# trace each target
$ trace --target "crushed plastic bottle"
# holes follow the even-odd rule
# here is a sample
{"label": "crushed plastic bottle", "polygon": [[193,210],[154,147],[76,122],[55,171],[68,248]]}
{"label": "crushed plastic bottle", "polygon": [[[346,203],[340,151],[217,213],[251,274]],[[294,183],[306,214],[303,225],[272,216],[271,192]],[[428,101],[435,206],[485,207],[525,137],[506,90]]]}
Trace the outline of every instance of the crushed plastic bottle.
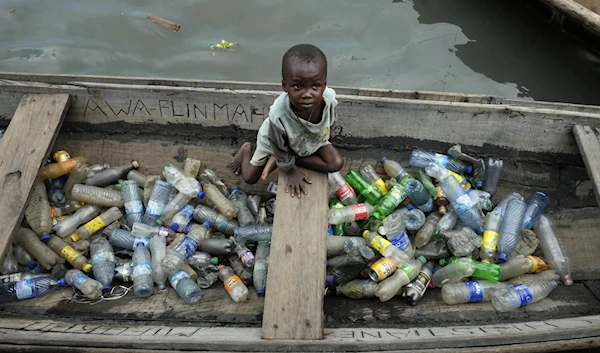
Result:
{"label": "crushed plastic bottle", "polygon": [[381,177],[377,173],[373,167],[369,163],[360,169],[360,175],[368,182],[379,190],[384,197],[387,194],[388,190],[386,187],[385,183]]}
{"label": "crushed plastic bottle", "polygon": [[164,258],[166,253],[166,237],[164,233],[157,233],[150,237],[149,245],[149,249],[151,253],[151,258],[152,278],[154,282],[157,286],[160,291],[166,288],[166,282],[168,275],[162,264]]}
{"label": "crushed plastic bottle", "polygon": [[89,239],[92,235],[101,230],[108,225],[113,222],[117,220],[123,216],[119,208],[115,207],[112,207],[90,221],[78,228],[76,232],[70,236],[73,241],[85,240]]}
{"label": "crushed plastic bottle", "polygon": [[90,278],[86,275],[80,271],[76,269],[72,269],[67,271],[65,275],[65,279],[68,284],[74,288],[78,289],[81,292],[89,299],[94,300],[100,298],[102,294],[103,285],[99,282],[95,280]]}
{"label": "crushed plastic bottle", "polygon": [[227,187],[218,177],[215,172],[210,169],[205,169],[199,176],[200,180],[204,181],[204,182],[213,184],[225,197],[229,197],[229,191]]}
{"label": "crushed plastic bottle", "polygon": [[472,203],[476,205],[479,209],[487,211],[491,211],[493,208],[493,204],[491,200],[491,195],[485,191],[479,190],[469,189],[464,192],[470,197]]}
{"label": "crushed plastic bottle", "polygon": [[508,260],[508,256],[515,250],[519,240],[521,227],[523,223],[523,219],[526,205],[522,200],[514,199],[508,202],[501,226],[498,241],[498,262],[505,262]]}
{"label": "crushed plastic bottle", "polygon": [[557,272],[560,276],[564,284],[568,286],[573,284],[573,280],[571,276],[571,266],[569,258],[561,243],[555,234],[553,223],[549,218],[544,215],[542,215],[534,227],[534,229],[538,237],[542,251],[543,251],[545,260],[547,261],[549,268]]}
{"label": "crushed plastic bottle", "polygon": [[352,188],[363,196],[370,205],[376,205],[383,196],[377,187],[373,186],[360,175],[359,172],[352,168],[345,177],[345,179]]}
{"label": "crushed plastic bottle", "polygon": [[107,239],[102,236],[97,236],[90,242],[90,250],[91,262],[94,278],[103,285],[102,292],[105,293],[111,291],[111,284],[114,277],[116,259],[115,261],[114,251]]}
{"label": "crushed plastic bottle", "polygon": [[424,212],[428,212],[432,211],[434,206],[433,199],[425,189],[424,185],[420,181],[416,179],[411,179],[406,185],[406,191],[409,198],[414,202],[418,209]]}
{"label": "crushed plastic bottle", "polygon": [[77,251],[62,239],[54,235],[51,235],[46,243],[47,246],[58,255],[65,259],[75,268],[79,270],[82,270],[87,273],[92,269],[92,265],[89,263],[87,258],[81,253]]}
{"label": "crushed plastic bottle", "polygon": [[214,184],[208,183],[203,182],[203,187],[206,199],[215,206],[215,209],[219,211],[223,216],[229,220],[231,220],[237,216],[239,211],[235,204],[224,196]]}
{"label": "crushed plastic bottle", "polygon": [[124,207],[124,201],[121,192],[104,188],[79,184],[75,184],[72,189],[71,193],[72,193],[71,199],[89,204],[107,207]]}
{"label": "crushed plastic bottle", "polygon": [[195,281],[191,279],[189,275],[183,270],[180,270],[169,276],[169,281],[171,285],[176,291],[183,300],[188,304],[195,304],[201,299],[202,295],[202,291]]}
{"label": "crushed plastic bottle", "polygon": [[75,212],[81,208],[82,206],[83,208],[83,203],[76,201],[72,201],[60,206],[51,208],[51,212],[52,216],[54,219],[63,218],[63,216],[67,216]]}
{"label": "crushed plastic bottle", "polygon": [[408,211],[402,217],[404,223],[407,229],[413,231],[420,229],[424,225],[426,218],[424,214],[421,210],[414,208],[410,203],[407,207]]}
{"label": "crushed plastic bottle", "polygon": [[541,282],[530,282],[526,284],[520,284],[501,290],[496,291],[492,296],[492,305],[497,311],[504,312],[511,311],[523,306],[536,302],[548,296],[557,286],[557,282],[553,281],[543,281]]}
{"label": "crushed plastic bottle", "polygon": [[473,168],[458,160],[453,158],[446,155],[416,149],[411,152],[409,158],[409,165],[420,168],[426,168],[429,164],[434,163],[440,166],[451,170],[459,174],[471,173]]}
{"label": "crushed plastic bottle", "polygon": [[458,258],[455,262],[451,263],[444,267],[438,270],[433,274],[432,281],[435,287],[442,287],[448,283],[453,283],[461,281],[463,278],[470,277],[475,270],[472,259],[468,258]]}
{"label": "crushed plastic bottle", "polygon": [[446,240],[449,251],[456,256],[467,256],[471,255],[474,250],[481,247],[482,241],[481,237],[476,234],[468,227],[463,227],[458,229],[438,233]]}
{"label": "crushed plastic bottle", "polygon": [[252,267],[253,266],[255,261],[255,257],[249,249],[242,243],[238,243],[234,242],[234,247],[233,249],[240,259],[244,265],[248,267]]}
{"label": "crushed plastic bottle", "polygon": [[486,169],[483,159],[473,157],[463,153],[461,149],[461,145],[454,145],[447,151],[448,155],[458,160],[466,162],[474,166],[473,175],[473,181],[478,189],[482,187]]}
{"label": "crushed plastic bottle", "polygon": [[29,200],[25,210],[25,217],[32,230],[41,238],[45,239],[51,231],[52,225],[52,217],[50,205],[47,198],[46,188],[43,181],[38,178],[34,183],[30,193]]}
{"label": "crushed plastic bottle", "polygon": [[194,210],[194,206],[188,204],[188,205],[184,206],[181,210],[174,215],[171,222],[171,229],[175,232],[181,232],[190,222],[193,216]]}
{"label": "crushed plastic bottle", "polygon": [[152,226],[156,225],[156,220],[160,217],[164,207],[168,202],[172,187],[171,184],[161,180],[157,180],[154,185],[145,212],[142,218],[142,223]]}
{"label": "crushed plastic bottle", "polygon": [[246,204],[248,208],[251,212],[253,216],[255,219],[256,223],[259,223],[258,220],[259,211],[261,207],[261,197],[258,195],[248,195]]}
{"label": "crushed plastic bottle", "polygon": [[426,263],[426,260],[423,256],[411,261],[400,266],[392,276],[384,280],[378,284],[375,291],[375,295],[379,298],[381,302],[385,302],[389,300],[399,292],[402,287],[410,283],[420,272],[422,265]]}
{"label": "crushed plastic bottle", "polygon": [[87,185],[102,187],[109,185],[114,184],[120,179],[124,179],[128,172],[139,167],[139,163],[135,161],[122,166],[110,168],[100,171],[91,176],[86,179],[84,183]]}
{"label": "crushed plastic bottle", "polygon": [[373,214],[374,218],[378,219],[382,219],[393,212],[407,197],[406,188],[405,184],[409,180],[413,180],[412,179],[405,179],[395,185],[375,206],[376,211]]}
{"label": "crushed plastic bottle", "polygon": [[491,282],[481,280],[483,281],[476,281],[460,283],[448,283],[442,287],[442,297],[445,303],[449,305],[463,304],[465,303],[488,302],[492,300],[492,296],[496,291],[506,289],[511,285],[503,282]]}
{"label": "crushed plastic bottle", "polygon": [[480,249],[479,256],[484,263],[494,263],[496,259],[496,252],[501,223],[500,222],[501,218],[501,214],[496,210],[488,213],[486,217],[485,230],[483,234],[482,245]]}
{"label": "crushed plastic bottle", "polygon": [[144,241],[140,241],[135,244],[133,256],[132,260],[133,264],[133,272],[134,294],[139,297],[150,297],[153,293],[153,283],[151,261],[151,256],[148,247],[148,242]]}
{"label": "crushed plastic bottle", "polygon": [[124,206],[127,217],[127,222],[130,227],[137,222],[141,222],[144,211],[142,200],[142,196],[140,192],[139,186],[137,182],[133,180],[127,180],[122,182],[121,191],[124,202]]}
{"label": "crushed plastic bottle", "polygon": [[6,303],[14,301],[40,297],[49,293],[54,288],[66,286],[66,283],[64,279],[56,280],[46,277],[40,278],[32,278],[21,280],[17,282],[0,283],[0,303]]}
{"label": "crushed plastic bottle", "polygon": [[526,207],[524,216],[523,221],[522,229],[531,229],[541,216],[543,211],[549,204],[549,199],[544,193],[540,192],[534,192],[527,198],[526,203]]}
{"label": "crushed plastic bottle", "polygon": [[441,214],[434,212],[427,216],[422,227],[420,228],[415,236],[415,244],[416,248],[421,248],[425,246],[430,243],[436,230],[437,225],[441,218]]}
{"label": "crushed plastic bottle", "polygon": [[369,280],[359,280],[350,281],[340,286],[336,286],[336,295],[342,295],[349,298],[354,299],[372,298],[375,297],[375,290],[377,286],[376,282]]}
{"label": "crushed plastic bottle", "polygon": [[423,296],[425,292],[429,286],[433,272],[434,262],[432,261],[428,261],[422,266],[421,270],[415,279],[412,280],[409,284],[405,286],[402,295],[402,297],[406,299],[411,305],[415,305]]}
{"label": "crushed plastic bottle", "polygon": [[342,224],[348,222],[363,220],[370,216],[374,214],[375,209],[372,205],[365,203],[360,204],[352,205],[341,208],[330,209],[328,213],[328,220],[331,225]]}
{"label": "crushed plastic bottle", "polygon": [[[242,281],[248,286],[252,284],[253,280],[253,270],[246,267],[239,258],[236,253],[236,255],[232,255],[228,257],[229,262],[229,266],[234,270],[235,274],[239,276]],[[217,279],[218,276],[214,278]],[[218,269],[217,272],[218,274]]]}
{"label": "crushed plastic bottle", "polygon": [[101,206],[93,205],[85,205],[78,210],[72,215],[59,222],[52,228],[56,233],[59,237],[63,238],[69,236],[76,230],[78,226],[89,221],[100,214]]}
{"label": "crushed plastic bottle", "polygon": [[358,203],[356,194],[354,190],[346,181],[339,172],[328,173],[328,180],[330,188],[333,190],[343,204],[347,206],[356,204]]}
{"label": "crushed plastic bottle", "polygon": [[220,265],[219,268],[219,278],[223,283],[226,290],[234,302],[242,302],[247,300],[249,292],[248,289],[237,275],[235,275],[233,270],[231,267]]}
{"label": "crushed plastic bottle", "polygon": [[193,198],[202,190],[200,184],[196,178],[188,174],[182,170],[175,166],[171,164],[167,164],[164,168],[162,173],[168,183],[172,185],[176,189],[180,192],[185,194],[189,197]]}
{"label": "crushed plastic bottle", "polygon": [[256,221],[254,217],[246,205],[248,196],[247,194],[240,190],[237,185],[232,187],[231,192],[229,196],[229,200],[236,206],[238,210],[237,219],[241,227],[255,223]]}

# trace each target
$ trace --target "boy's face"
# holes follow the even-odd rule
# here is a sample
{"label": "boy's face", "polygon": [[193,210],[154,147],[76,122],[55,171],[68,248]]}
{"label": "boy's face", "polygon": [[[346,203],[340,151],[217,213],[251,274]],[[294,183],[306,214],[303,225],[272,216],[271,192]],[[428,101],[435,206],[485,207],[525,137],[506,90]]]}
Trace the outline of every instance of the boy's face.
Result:
{"label": "boy's face", "polygon": [[283,74],[282,82],[283,88],[288,94],[290,102],[300,115],[304,118],[311,115],[316,110],[320,109],[323,93],[326,87],[325,64],[322,59],[315,62],[308,62],[300,60],[296,58],[291,58],[292,61],[287,65]]}

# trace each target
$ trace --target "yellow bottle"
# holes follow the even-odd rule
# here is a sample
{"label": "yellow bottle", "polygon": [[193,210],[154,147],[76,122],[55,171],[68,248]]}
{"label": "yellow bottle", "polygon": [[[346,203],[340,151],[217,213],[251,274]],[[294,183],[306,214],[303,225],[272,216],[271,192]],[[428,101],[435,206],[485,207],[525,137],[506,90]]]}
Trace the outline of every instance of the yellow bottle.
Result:
{"label": "yellow bottle", "polygon": [[42,168],[40,175],[41,179],[51,178],[51,179],[59,177],[66,174],[78,164],[76,163],[86,164],[87,160],[83,157],[74,157],[74,158],[64,161],[50,164]]}

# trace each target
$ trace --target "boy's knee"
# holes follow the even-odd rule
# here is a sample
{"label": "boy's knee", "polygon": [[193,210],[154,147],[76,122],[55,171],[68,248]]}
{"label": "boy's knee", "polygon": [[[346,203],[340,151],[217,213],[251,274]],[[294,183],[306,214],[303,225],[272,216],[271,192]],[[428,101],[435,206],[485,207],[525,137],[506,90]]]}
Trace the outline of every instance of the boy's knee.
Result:
{"label": "boy's knee", "polygon": [[336,172],[340,170],[344,167],[344,161],[343,157],[339,154],[336,154],[330,164],[331,170],[330,172]]}
{"label": "boy's knee", "polygon": [[252,185],[257,183],[260,178],[260,176],[257,177],[253,176],[249,176],[243,175],[243,179],[245,183],[250,184]]}

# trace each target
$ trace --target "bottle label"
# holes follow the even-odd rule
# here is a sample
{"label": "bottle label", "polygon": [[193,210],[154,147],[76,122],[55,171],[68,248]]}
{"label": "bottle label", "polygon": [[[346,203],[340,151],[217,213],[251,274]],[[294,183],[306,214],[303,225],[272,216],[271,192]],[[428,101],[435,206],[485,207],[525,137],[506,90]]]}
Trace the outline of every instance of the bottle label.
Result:
{"label": "bottle label", "polygon": [[529,288],[522,284],[520,284],[512,287],[517,292],[520,297],[520,301],[521,301],[520,307],[524,306],[528,304],[532,301],[533,297],[531,292]]}
{"label": "bottle label", "polygon": [[179,282],[180,281],[185,278],[190,278],[188,274],[184,271],[182,270],[175,272],[170,278],[171,287],[176,288]]}
{"label": "bottle label", "polygon": [[497,249],[497,245],[499,234],[496,232],[488,230],[485,230],[483,234],[483,243],[482,248],[490,250],[495,250]]}
{"label": "bottle label", "polygon": [[390,239],[390,242],[400,250],[404,250],[410,243],[410,239],[409,239],[407,230],[405,228],[405,230],[396,236],[392,239]]}
{"label": "bottle label", "polygon": [[458,215],[460,215],[464,213],[473,207],[473,204],[470,198],[467,194],[463,194],[457,198],[453,204],[455,210]]}
{"label": "bottle label", "polygon": [[398,184],[397,184],[390,190],[389,194],[392,199],[394,203],[394,204],[399,205],[407,196],[405,190],[402,185]]}
{"label": "bottle label", "polygon": [[527,273],[537,273],[545,271],[549,269],[549,267],[546,261],[542,258],[535,256],[526,256],[532,261],[532,265],[533,263],[531,270]]}
{"label": "bottle label", "polygon": [[371,241],[371,247],[382,254],[383,254],[388,246],[392,245],[390,242],[381,236],[377,235]]}
{"label": "bottle label", "polygon": [[484,297],[484,289],[480,282],[467,282],[465,283],[469,291],[469,303],[482,302]]}
{"label": "bottle label", "polygon": [[246,249],[240,256],[241,261],[248,267],[251,266],[255,258],[251,251],[248,249]]}
{"label": "bottle label", "polygon": [[70,246],[67,246],[62,249],[60,253],[61,257],[65,258],[68,262],[72,264],[75,259],[79,256],[81,255],[81,254]]}
{"label": "bottle label", "polygon": [[84,274],[80,272],[74,274],[71,279],[71,285],[76,288],[80,290],[85,282],[88,280],[90,280],[90,278]]}
{"label": "bottle label", "polygon": [[37,293],[33,279],[28,279],[21,281],[17,282],[15,286],[16,296],[18,300],[33,298],[35,297]]}
{"label": "bottle label", "polygon": [[242,283],[241,279],[237,275],[233,275],[226,280],[224,284],[225,288],[228,293],[231,293],[232,288]]}
{"label": "bottle label", "polygon": [[92,267],[99,263],[106,262],[115,262],[115,256],[113,252],[107,251],[101,251],[93,255],[91,261],[91,263]]}
{"label": "bottle label", "polygon": [[336,190],[336,194],[341,201],[343,201],[354,195],[354,191],[347,182],[345,184]]}
{"label": "bottle label", "polygon": [[198,245],[196,241],[191,238],[187,236],[181,241],[181,242],[176,245],[174,251],[183,256],[185,259],[189,258],[193,255],[196,250]]}
{"label": "bottle label", "polygon": [[449,158],[446,155],[435,153],[434,162],[439,165],[443,167],[447,167]]}
{"label": "bottle label", "polygon": [[368,213],[367,208],[365,204],[355,204],[357,205],[352,205],[355,215],[355,221],[363,220],[367,218],[368,217]]}
{"label": "bottle label", "polygon": [[404,272],[408,277],[408,278],[412,280],[413,279],[417,276],[417,273],[413,267],[409,264],[405,264],[400,267],[400,270]]}
{"label": "bottle label", "polygon": [[17,282],[22,280],[22,274],[20,273],[13,273],[15,274],[11,274],[0,276],[0,283],[6,283],[13,282]]}
{"label": "bottle label", "polygon": [[191,219],[193,216],[194,209],[191,205],[187,205],[183,207],[179,212],[183,212],[185,214]]}
{"label": "bottle label", "polygon": [[127,215],[134,214],[139,214],[143,212],[143,205],[141,200],[132,200],[130,201],[124,202],[124,206]]}
{"label": "bottle label", "polygon": [[256,261],[255,265],[254,266],[254,271],[265,271],[267,270],[266,263],[264,260],[259,260],[261,261]]}
{"label": "bottle label", "polygon": [[380,178],[372,184],[375,187],[380,191],[382,195],[383,195],[387,194],[388,190],[387,189],[384,181]]}
{"label": "bottle label", "polygon": [[133,277],[135,281],[135,278],[144,275],[152,275],[152,271],[151,264],[146,262],[144,263],[140,263],[133,267]]}
{"label": "bottle label", "polygon": [[161,214],[165,204],[157,202],[153,200],[149,200],[148,205],[146,209],[146,214],[153,215],[151,216],[159,217]]}
{"label": "bottle label", "polygon": [[134,240],[133,245],[134,243],[134,247],[138,244],[140,244],[140,246],[148,246],[149,244],[150,237],[135,237]]}
{"label": "bottle label", "polygon": [[396,175],[395,179],[398,181],[399,181],[403,178],[405,178],[403,177],[409,174],[403,169]]}
{"label": "bottle label", "polygon": [[396,271],[397,267],[393,261],[390,258],[384,257],[372,264],[370,268],[377,274],[378,280],[382,280],[386,278]]}
{"label": "bottle label", "polygon": [[106,225],[102,219],[98,216],[90,221],[84,225],[84,227],[88,232],[89,234],[93,234],[97,232],[99,230],[105,227]]}
{"label": "bottle label", "polygon": [[169,229],[165,227],[160,226],[159,228],[158,226],[158,230],[157,234],[160,236],[165,237],[165,238],[169,236]]}
{"label": "bottle label", "polygon": [[431,277],[426,273],[422,271],[421,271],[417,277],[409,284],[409,286],[417,290],[421,297],[423,295],[427,288],[431,280]]}

